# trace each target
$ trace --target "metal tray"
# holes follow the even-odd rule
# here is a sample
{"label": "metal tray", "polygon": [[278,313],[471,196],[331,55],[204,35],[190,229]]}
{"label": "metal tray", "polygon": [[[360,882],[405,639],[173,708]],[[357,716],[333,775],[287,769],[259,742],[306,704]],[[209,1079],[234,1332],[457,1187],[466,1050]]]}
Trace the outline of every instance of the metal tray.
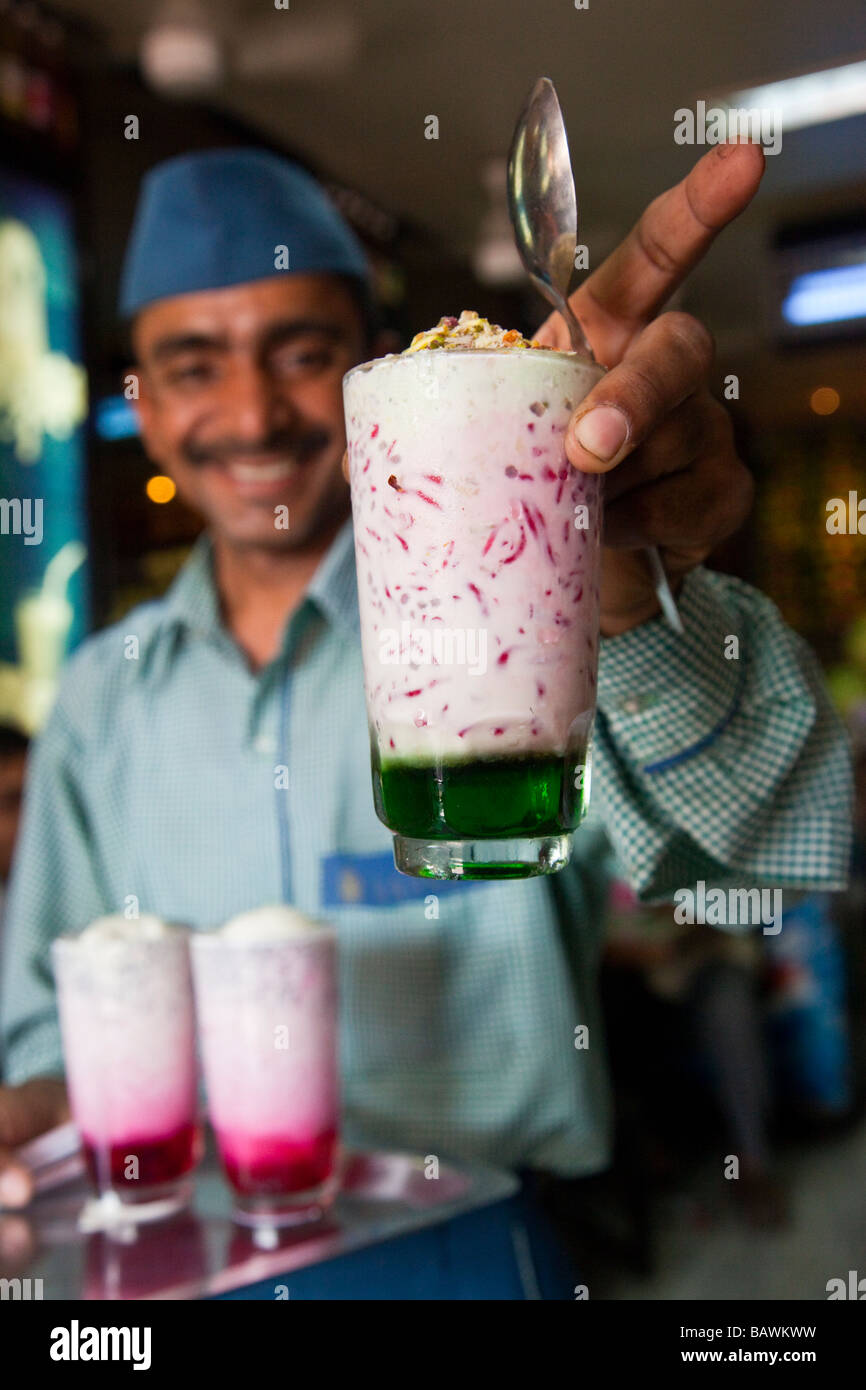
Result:
{"label": "metal tray", "polygon": [[0,1211],[0,1279],[20,1282],[3,1285],[4,1297],[41,1298],[46,1300],[195,1299],[232,1291],[436,1224],[511,1196],[520,1185],[512,1174],[481,1165],[440,1162],[438,1178],[425,1177],[425,1159],[418,1155],[354,1150],[346,1153],[343,1186],[332,1208],[319,1220],[299,1227],[259,1232],[238,1226],[231,1218],[231,1194],[221,1175],[210,1139],[205,1158],[197,1173],[191,1207],[164,1220],[87,1232],[79,1225],[89,1197],[78,1157],[69,1153],[57,1160],[64,1144],[54,1145],[50,1156],[53,1174],[25,1212]]}

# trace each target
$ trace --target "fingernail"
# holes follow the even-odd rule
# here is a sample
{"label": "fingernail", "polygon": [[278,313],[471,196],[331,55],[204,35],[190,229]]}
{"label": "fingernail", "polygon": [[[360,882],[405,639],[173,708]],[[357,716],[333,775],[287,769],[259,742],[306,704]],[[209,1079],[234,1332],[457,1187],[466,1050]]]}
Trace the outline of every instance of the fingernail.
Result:
{"label": "fingernail", "polygon": [[28,1200],[29,1194],[29,1185],[25,1177],[21,1172],[14,1170],[9,1170],[0,1175],[0,1204],[11,1206],[20,1206]]}
{"label": "fingernail", "polygon": [[626,441],[629,428],[627,419],[623,412],[614,406],[602,406],[591,410],[579,420],[575,430],[575,437],[582,448],[602,461],[607,462],[614,458]]}

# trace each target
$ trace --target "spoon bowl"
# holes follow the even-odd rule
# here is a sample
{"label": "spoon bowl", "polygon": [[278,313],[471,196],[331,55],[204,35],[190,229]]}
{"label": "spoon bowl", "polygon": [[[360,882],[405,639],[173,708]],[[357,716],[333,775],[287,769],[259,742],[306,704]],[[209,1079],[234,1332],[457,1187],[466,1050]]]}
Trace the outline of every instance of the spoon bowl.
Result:
{"label": "spoon bowl", "polygon": [[[574,352],[593,363],[596,359],[569,302],[569,289],[574,268],[578,229],[577,201],[565,126],[555,87],[548,77],[538,79],[522,110],[514,132],[508,162],[508,204],[518,252],[534,285],[566,322]],[[680,634],[684,628],[657,548],[651,546],[643,550],[659,604],[670,626]]]}
{"label": "spoon bowl", "polygon": [[523,264],[537,289],[563,317],[569,329],[573,350],[589,360],[596,360],[568,301],[577,244],[577,205],[565,127],[555,88],[549,78],[538,79],[524,106],[515,129],[508,160],[508,202],[517,248]]}

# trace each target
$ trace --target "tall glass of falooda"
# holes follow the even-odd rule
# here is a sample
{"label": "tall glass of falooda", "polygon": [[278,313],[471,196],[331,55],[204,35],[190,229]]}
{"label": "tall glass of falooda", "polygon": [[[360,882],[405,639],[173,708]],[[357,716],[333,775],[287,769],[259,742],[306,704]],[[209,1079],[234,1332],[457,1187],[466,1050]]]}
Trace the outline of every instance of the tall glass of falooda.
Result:
{"label": "tall glass of falooda", "polygon": [[85,1161],[92,1182],[103,1203],[121,1201],[136,1221],[155,1218],[186,1204],[192,1196],[192,1174],[203,1152],[198,1112],[194,1009],[187,931],[148,915],[129,920],[116,915],[98,919],[77,935],[61,935],[51,945],[71,1111],[81,1136]]}
{"label": "tall glass of falooda", "polygon": [[376,812],[394,836],[395,866],[404,873],[440,879],[512,878],[556,872],[569,861],[573,833],[586,810],[589,792],[589,744],[595,708],[599,637],[600,479],[573,469],[564,452],[565,429],[576,404],[594,387],[604,370],[570,353],[524,346],[521,350],[465,348],[407,352],[357,366],[343,380],[364,669]]}

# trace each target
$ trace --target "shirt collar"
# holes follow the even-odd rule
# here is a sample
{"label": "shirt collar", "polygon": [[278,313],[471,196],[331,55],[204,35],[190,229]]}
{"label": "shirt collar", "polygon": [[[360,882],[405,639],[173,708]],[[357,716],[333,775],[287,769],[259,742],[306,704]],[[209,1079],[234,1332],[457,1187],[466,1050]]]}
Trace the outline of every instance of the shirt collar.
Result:
{"label": "shirt collar", "polygon": [[222,626],[218,594],[214,577],[212,541],[207,532],[203,532],[196,540],[186,561],[164,597],[159,626],[166,630],[176,626],[185,626],[201,635],[211,635],[219,631]]}
{"label": "shirt collar", "polygon": [[[168,632],[182,627],[206,637],[224,632],[213,566],[213,548],[210,536],[205,532],[197,538],[185,563],[164,597],[157,631]],[[343,524],[314,572],[302,602],[312,602],[329,622],[350,634],[358,632],[359,620],[352,520],[350,516]]]}
{"label": "shirt collar", "polygon": [[314,603],[331,623],[349,633],[356,633],[359,629],[358,597],[352,520],[350,516],[341,527],[328,550],[322,559],[307,588],[306,598]]}

